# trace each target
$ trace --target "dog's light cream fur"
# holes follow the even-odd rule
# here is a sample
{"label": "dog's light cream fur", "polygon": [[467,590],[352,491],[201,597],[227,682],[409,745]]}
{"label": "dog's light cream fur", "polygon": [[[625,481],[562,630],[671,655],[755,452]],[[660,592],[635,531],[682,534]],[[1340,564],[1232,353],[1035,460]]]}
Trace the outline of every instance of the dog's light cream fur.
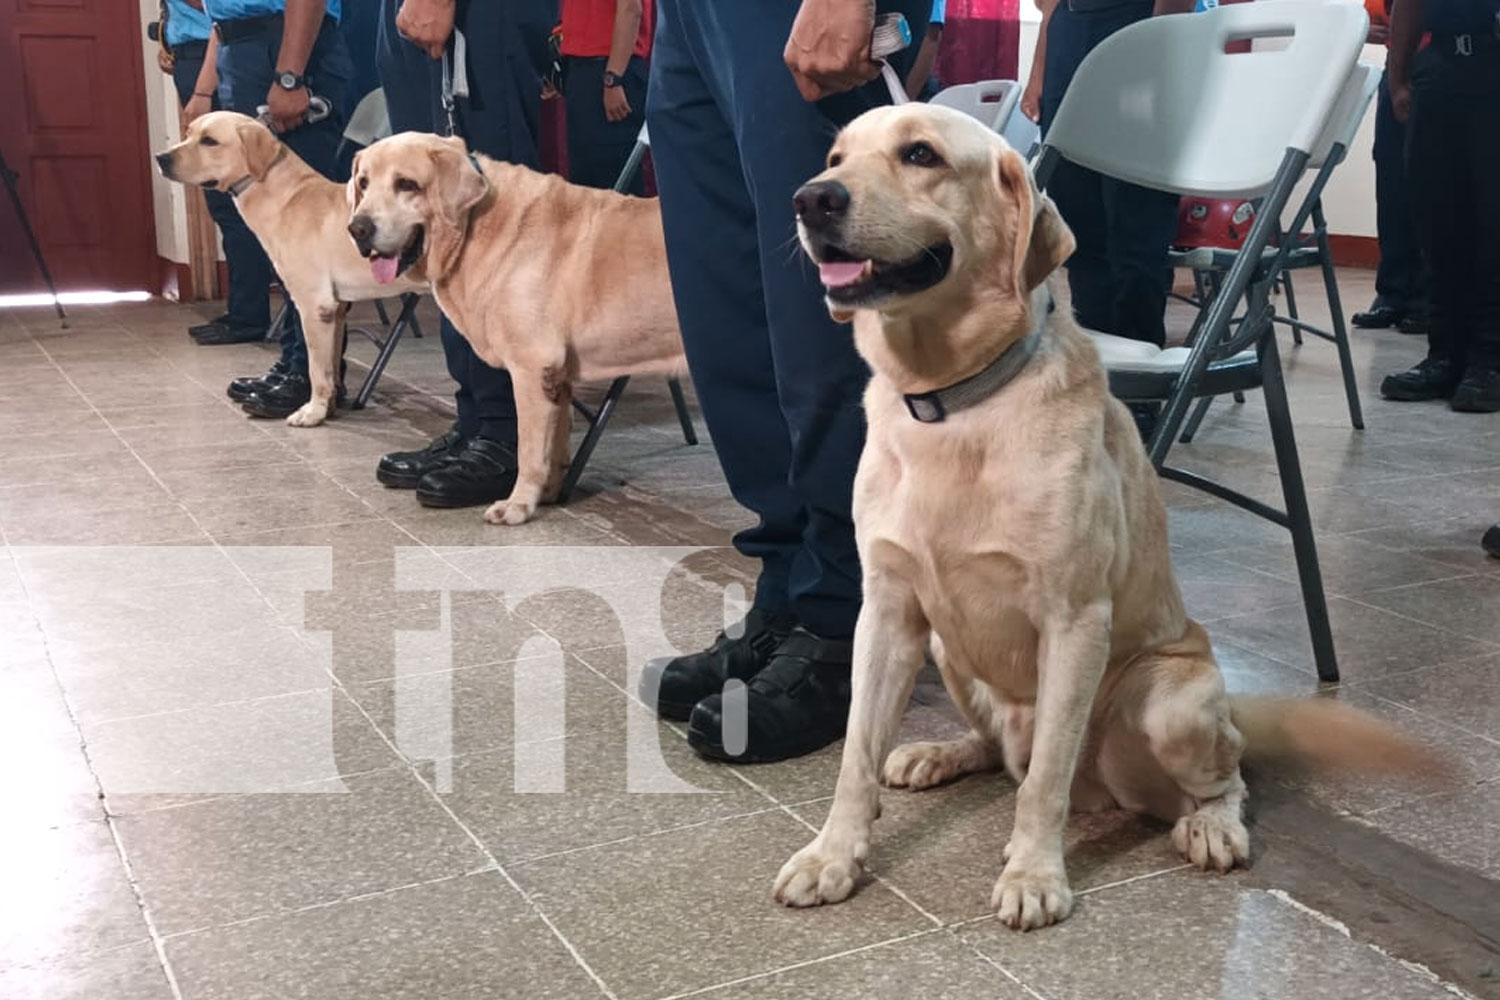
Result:
{"label": "dog's light cream fur", "polygon": [[508,369],[513,378],[519,423],[519,477],[511,496],[485,511],[490,523],[520,524],[530,519],[539,504],[555,498],[567,463],[572,384],[632,374],[680,372],[685,365],[668,274],[658,201],[572,185],[555,176],[477,156],[472,162],[462,140],[405,132],[374,144],[357,156],[348,192],[350,214],[366,216],[376,225],[375,249],[396,254],[420,234],[425,248],[419,262],[440,306],[488,364]]}
{"label": "dog's light cream fur", "polygon": [[[1228,698],[1205,631],[1187,616],[1169,559],[1165,514],[1155,476],[1127,410],[1110,396],[1096,351],[1062,305],[1047,317],[1045,279],[1072,253],[1073,238],[1049,201],[1037,192],[1022,158],[968,116],[937,107],[910,105],[868,113],[840,134],[822,179],[840,180],[852,196],[836,245],[856,258],[895,263],[945,241],[954,245],[953,268],[935,288],[833,309],[854,322],[855,341],[875,372],[866,395],[869,431],[855,486],[855,518],[864,574],[864,602],[854,641],[853,705],[834,804],[821,833],[785,865],[776,881],[775,897],[794,907],[840,901],[851,893],[869,851],[879,783],[918,790],[1003,764],[1020,783],[1014,825],[992,903],[1009,927],[1031,929],[1066,918],[1074,905],[1064,866],[1063,837],[1068,810],[1120,807],[1173,821],[1175,847],[1200,868],[1225,871],[1249,857],[1240,761],[1246,747],[1397,767],[1422,767],[1422,753],[1374,721],[1328,700],[1265,704]],[[913,420],[901,396],[949,385],[977,372],[1030,329],[1034,320],[1045,324],[1040,350],[1016,378],[988,400],[932,425]],[[950,743],[889,746],[928,648],[972,732]],[[920,141],[937,153],[936,165],[913,165],[905,156]]]}
{"label": "dog's light cream fur", "polygon": [[266,126],[247,116],[231,112],[212,112],[190,124],[183,141],[165,151],[171,160],[162,170],[170,179],[191,185],[211,184],[223,191],[246,178],[251,182],[235,199],[236,207],[267,253],[300,315],[309,355],[312,399],[288,418],[289,425],[315,427],[333,413],[346,304],[426,289],[419,273],[406,275],[390,286],[377,283],[348,236],[343,186],[324,178],[278,140]]}

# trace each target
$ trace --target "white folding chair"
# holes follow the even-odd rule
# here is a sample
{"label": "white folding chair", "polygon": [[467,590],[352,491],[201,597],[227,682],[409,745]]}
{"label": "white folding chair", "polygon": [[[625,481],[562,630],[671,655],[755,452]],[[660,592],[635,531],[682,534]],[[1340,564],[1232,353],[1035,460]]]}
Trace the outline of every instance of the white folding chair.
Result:
{"label": "white folding chair", "polygon": [[[1301,345],[1303,332],[1334,343],[1337,348],[1352,427],[1364,429],[1357,376],[1354,369],[1321,196],[1335,169],[1343,162],[1382,79],[1382,67],[1360,63],[1350,75],[1306,168],[1315,173],[1303,203],[1309,206],[1313,230],[1309,236],[1288,231],[1280,234],[1280,242],[1292,244],[1281,275],[1281,288],[1285,292],[1288,316],[1276,315],[1274,321],[1291,328],[1296,345]],[[1290,275],[1295,269],[1320,267],[1332,318],[1332,332],[1301,321]],[[1174,252],[1168,256],[1172,266],[1193,269],[1198,288],[1216,289],[1220,277],[1228,270],[1239,251],[1231,249],[1206,247]],[[1204,396],[1183,428],[1181,442],[1190,442],[1213,400]],[[1252,287],[1263,278],[1263,268],[1276,258],[1277,248],[1268,248],[1262,254],[1262,268],[1252,280]],[[1207,307],[1206,295],[1195,299],[1201,310]]]}
{"label": "white folding chair", "polygon": [[377,88],[360,100],[348,118],[342,137],[341,153],[344,146],[353,145],[363,148],[392,134],[387,102],[383,89]]}
{"label": "white folding chair", "polygon": [[1019,101],[1022,89],[1015,80],[993,80],[949,86],[932,97],[929,103],[948,107],[970,115],[998,133]]}
{"label": "white folding chair", "polygon": [[[1062,160],[1141,186],[1182,195],[1258,198],[1263,202],[1245,243],[1204,314],[1192,346],[1164,350],[1115,337],[1094,335],[1114,393],[1123,399],[1164,404],[1147,450],[1161,476],[1203,490],[1290,530],[1319,678],[1331,682],[1339,676],[1312,526],[1274,331],[1269,290],[1284,268],[1291,246],[1284,242],[1264,266],[1261,254],[1279,231],[1279,219],[1320,140],[1362,48],[1369,21],[1362,6],[1335,0],[1263,0],[1194,14],[1149,18],[1109,36],[1081,63],[1045,139],[1034,171],[1043,188]],[[1166,465],[1167,454],[1195,397],[1262,388],[1286,507],[1282,511],[1197,474]],[[1276,38],[1284,45],[1227,53],[1233,42]],[[1234,324],[1234,310],[1263,266],[1245,318]],[[1304,203],[1287,232],[1300,232],[1312,208]]]}

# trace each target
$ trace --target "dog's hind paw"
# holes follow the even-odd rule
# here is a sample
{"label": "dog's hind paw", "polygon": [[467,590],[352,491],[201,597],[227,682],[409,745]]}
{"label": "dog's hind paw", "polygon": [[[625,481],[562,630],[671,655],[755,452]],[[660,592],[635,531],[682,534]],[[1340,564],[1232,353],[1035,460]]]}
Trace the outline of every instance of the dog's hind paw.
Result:
{"label": "dog's hind paw", "polygon": [[512,500],[494,502],[484,513],[484,520],[489,524],[514,526],[523,524],[529,521],[534,513],[534,507],[523,502]]}
{"label": "dog's hind paw", "polygon": [[840,902],[851,894],[863,867],[856,854],[842,855],[823,850],[815,840],[796,854],[783,866],[775,882],[774,897],[777,902],[790,907],[802,908]]}
{"label": "dog's hind paw", "polygon": [[291,426],[305,428],[318,426],[325,421],[328,413],[328,407],[314,399],[305,404],[286,418],[286,423]]}
{"label": "dog's hind paw", "polygon": [[1238,808],[1222,802],[1211,802],[1193,813],[1178,820],[1172,834],[1174,846],[1184,858],[1200,869],[1226,873],[1236,866],[1248,862],[1250,854],[1249,834],[1238,814]]}

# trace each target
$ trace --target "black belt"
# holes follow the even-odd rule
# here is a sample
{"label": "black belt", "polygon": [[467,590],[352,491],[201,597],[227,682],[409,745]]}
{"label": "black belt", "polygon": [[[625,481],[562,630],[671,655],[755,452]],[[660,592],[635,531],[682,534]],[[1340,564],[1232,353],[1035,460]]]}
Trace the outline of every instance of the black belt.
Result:
{"label": "black belt", "polygon": [[1500,51],[1500,38],[1493,27],[1488,30],[1477,31],[1472,33],[1432,33],[1429,44],[1432,49],[1444,56],[1459,57],[1470,57],[1476,54]]}
{"label": "black belt", "polygon": [[171,52],[174,58],[187,60],[204,58],[206,55],[207,41],[194,41],[183,42],[170,47]]}
{"label": "black belt", "polygon": [[[259,35],[271,30],[281,31],[284,19],[282,12],[259,16],[214,22],[214,27],[222,43],[230,43]],[[325,15],[323,19],[323,27],[337,24],[332,17]]]}

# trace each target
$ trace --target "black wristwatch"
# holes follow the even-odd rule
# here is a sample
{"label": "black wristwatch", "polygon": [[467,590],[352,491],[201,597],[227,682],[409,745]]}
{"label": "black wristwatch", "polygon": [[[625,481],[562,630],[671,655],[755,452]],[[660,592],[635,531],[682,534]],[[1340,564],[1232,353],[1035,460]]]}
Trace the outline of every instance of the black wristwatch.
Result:
{"label": "black wristwatch", "polygon": [[291,71],[280,71],[277,76],[277,84],[284,89],[290,91],[301,89],[305,86],[305,76]]}
{"label": "black wristwatch", "polygon": [[603,86],[607,89],[613,89],[623,86],[624,80],[624,76],[607,70],[603,73]]}

